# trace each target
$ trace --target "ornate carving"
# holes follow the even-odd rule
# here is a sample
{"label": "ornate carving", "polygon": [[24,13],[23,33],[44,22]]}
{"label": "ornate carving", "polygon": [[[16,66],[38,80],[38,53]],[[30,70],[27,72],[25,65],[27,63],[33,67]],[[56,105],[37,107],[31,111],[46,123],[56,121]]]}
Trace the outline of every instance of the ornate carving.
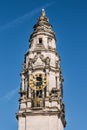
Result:
{"label": "ornate carving", "polygon": [[31,68],[32,68],[33,65],[36,61],[38,57],[37,56],[36,54],[35,56],[32,60],[32,58],[29,58],[29,60],[28,67]]}
{"label": "ornate carving", "polygon": [[40,55],[41,60],[47,65],[50,65],[50,58],[48,57],[45,58],[44,55]]}
{"label": "ornate carving", "polygon": [[50,58],[49,57],[45,57],[45,56],[39,53],[35,55],[34,58],[29,58],[28,68],[33,68],[35,66],[40,66],[41,65],[45,67],[45,65],[48,66],[50,66]]}
{"label": "ornate carving", "polygon": [[49,100],[51,101],[57,99],[58,97],[58,89],[56,88],[52,88],[52,90],[50,92],[50,96]]}
{"label": "ornate carving", "polygon": [[50,64],[50,58],[48,57],[46,57],[45,61],[47,66],[51,65]]}
{"label": "ornate carving", "polygon": [[62,98],[61,87],[60,89],[54,88],[53,87],[49,94],[50,95],[49,100],[51,101],[56,99],[58,102],[58,104],[60,104],[62,100]]}

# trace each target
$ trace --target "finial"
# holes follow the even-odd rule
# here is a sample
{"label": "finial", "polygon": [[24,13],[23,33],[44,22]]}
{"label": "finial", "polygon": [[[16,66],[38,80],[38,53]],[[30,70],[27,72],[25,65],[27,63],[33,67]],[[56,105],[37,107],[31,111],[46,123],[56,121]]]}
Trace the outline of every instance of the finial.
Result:
{"label": "finial", "polygon": [[43,16],[45,16],[45,10],[43,8],[41,14]]}

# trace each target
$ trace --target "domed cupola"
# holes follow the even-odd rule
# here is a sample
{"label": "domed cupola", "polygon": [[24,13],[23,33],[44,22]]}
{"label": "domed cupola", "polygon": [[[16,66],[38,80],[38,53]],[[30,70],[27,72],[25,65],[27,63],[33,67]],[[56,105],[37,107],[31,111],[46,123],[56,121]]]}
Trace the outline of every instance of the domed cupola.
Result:
{"label": "domed cupola", "polygon": [[37,45],[36,46],[40,45],[39,48],[42,46],[41,43],[43,44],[43,48],[48,49],[49,49],[50,44],[49,46],[50,42],[52,43],[52,41],[54,45],[50,45],[52,46],[50,47],[54,46],[53,47],[54,50],[56,48],[55,41],[56,43],[56,39],[54,31],[52,30],[52,26],[49,22],[48,18],[46,16],[45,11],[46,10],[42,9],[41,15],[38,19],[36,24],[35,24],[33,28],[34,28],[34,30],[32,34],[30,36],[29,43],[30,41],[30,46],[33,46],[34,47],[37,42]]}
{"label": "domed cupola", "polygon": [[35,24],[33,28],[34,28],[34,32],[31,34],[30,39],[39,34],[45,34],[54,38],[55,40],[55,35],[52,29],[52,26],[49,22],[48,18],[46,16],[45,11],[46,10],[42,9],[41,15],[38,20],[36,24]]}

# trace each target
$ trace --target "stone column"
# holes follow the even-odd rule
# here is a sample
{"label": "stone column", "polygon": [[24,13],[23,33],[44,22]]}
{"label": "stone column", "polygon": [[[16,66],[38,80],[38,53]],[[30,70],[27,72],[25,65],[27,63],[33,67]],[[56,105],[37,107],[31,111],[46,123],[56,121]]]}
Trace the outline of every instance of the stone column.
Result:
{"label": "stone column", "polygon": [[49,97],[49,69],[46,69],[47,82],[47,86],[46,97]]}
{"label": "stone column", "polygon": [[25,78],[23,74],[22,74],[21,78],[22,82],[22,91],[24,91],[24,80]]}

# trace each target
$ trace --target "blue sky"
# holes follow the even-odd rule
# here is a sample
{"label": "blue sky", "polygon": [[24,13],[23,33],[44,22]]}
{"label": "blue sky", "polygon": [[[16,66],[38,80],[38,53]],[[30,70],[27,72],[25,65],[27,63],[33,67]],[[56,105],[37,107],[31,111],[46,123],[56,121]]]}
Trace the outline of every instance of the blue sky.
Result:
{"label": "blue sky", "polygon": [[49,0],[37,0],[33,1],[25,0],[1,0],[0,3],[0,118],[1,116],[0,123],[0,130],[17,130],[17,121],[15,117],[15,113],[17,112],[18,108],[18,99],[19,97],[18,92],[20,85],[20,74],[22,66],[22,64],[24,60],[24,55],[26,52],[28,48],[28,40],[30,35],[33,30],[33,26],[36,22],[40,14],[42,8],[45,8],[47,17],[48,17],[50,22],[53,26],[53,29],[55,32],[57,40],[57,49],[59,53],[61,58],[61,62],[62,72],[64,79],[63,87],[64,91],[64,96],[63,100],[65,104],[67,125],[65,129],[66,130],[85,130],[87,126],[86,127],[87,121],[87,1],[85,0],[53,0],[55,1]]}

